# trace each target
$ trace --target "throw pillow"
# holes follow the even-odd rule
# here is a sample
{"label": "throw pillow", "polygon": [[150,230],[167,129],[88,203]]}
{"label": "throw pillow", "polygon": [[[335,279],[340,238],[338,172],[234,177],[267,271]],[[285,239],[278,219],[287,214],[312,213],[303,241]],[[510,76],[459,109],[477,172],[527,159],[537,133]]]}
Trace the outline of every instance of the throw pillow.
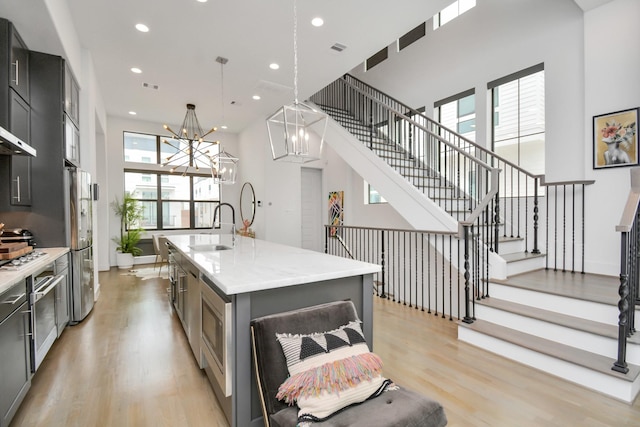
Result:
{"label": "throw pillow", "polygon": [[359,322],[353,321],[332,331],[309,334],[276,334],[276,338],[281,345],[286,359],[290,377],[280,386],[276,397],[291,405],[297,403],[299,408],[298,417],[299,421],[322,421],[350,405],[360,403],[381,393],[387,388],[390,382],[381,376],[382,360],[375,354],[370,352]]}

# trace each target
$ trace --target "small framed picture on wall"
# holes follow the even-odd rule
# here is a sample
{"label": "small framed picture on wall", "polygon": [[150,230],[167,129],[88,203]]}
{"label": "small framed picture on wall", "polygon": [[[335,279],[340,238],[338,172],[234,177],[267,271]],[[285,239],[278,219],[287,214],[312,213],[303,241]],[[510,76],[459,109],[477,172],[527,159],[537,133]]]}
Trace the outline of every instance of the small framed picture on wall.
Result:
{"label": "small framed picture on wall", "polygon": [[593,169],[599,169],[626,166],[633,166],[638,165],[638,144],[637,125],[639,108],[635,108],[596,116],[593,117]]}

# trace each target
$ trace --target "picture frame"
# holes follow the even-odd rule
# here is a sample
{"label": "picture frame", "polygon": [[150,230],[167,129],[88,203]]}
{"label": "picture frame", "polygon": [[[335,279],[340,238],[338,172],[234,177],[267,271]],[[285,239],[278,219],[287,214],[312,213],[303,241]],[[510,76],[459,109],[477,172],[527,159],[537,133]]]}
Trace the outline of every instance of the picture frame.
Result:
{"label": "picture frame", "polygon": [[640,108],[635,108],[599,115],[593,117],[593,169],[600,169],[631,166],[638,165],[638,142],[637,125]]}

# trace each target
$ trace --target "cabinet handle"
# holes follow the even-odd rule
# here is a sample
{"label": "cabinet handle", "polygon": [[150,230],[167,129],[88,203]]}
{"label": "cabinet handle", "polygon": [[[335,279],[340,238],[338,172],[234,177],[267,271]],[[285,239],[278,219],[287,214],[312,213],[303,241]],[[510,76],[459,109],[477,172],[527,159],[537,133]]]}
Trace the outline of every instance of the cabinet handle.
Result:
{"label": "cabinet handle", "polygon": [[15,180],[16,183],[17,195],[13,197],[19,202],[21,201],[20,181],[20,176],[17,176]]}
{"label": "cabinet handle", "polygon": [[25,295],[24,293],[20,295],[15,297],[15,299],[10,301],[10,300],[1,301],[3,302],[0,304],[3,304],[13,305],[14,304],[24,297],[25,297]]}
{"label": "cabinet handle", "polygon": [[13,83],[14,82],[16,86],[19,86],[19,61],[17,58],[14,64],[13,64],[15,67],[15,79],[13,79]]}

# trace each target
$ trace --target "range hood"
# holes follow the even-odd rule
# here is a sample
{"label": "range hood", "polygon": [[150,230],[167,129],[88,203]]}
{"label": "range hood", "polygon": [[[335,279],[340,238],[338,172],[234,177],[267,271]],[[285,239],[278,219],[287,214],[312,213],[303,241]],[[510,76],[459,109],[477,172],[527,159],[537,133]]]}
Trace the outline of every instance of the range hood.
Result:
{"label": "range hood", "polygon": [[36,157],[36,149],[32,147],[18,138],[14,135],[2,127],[0,127],[0,155],[22,155],[27,156]]}

